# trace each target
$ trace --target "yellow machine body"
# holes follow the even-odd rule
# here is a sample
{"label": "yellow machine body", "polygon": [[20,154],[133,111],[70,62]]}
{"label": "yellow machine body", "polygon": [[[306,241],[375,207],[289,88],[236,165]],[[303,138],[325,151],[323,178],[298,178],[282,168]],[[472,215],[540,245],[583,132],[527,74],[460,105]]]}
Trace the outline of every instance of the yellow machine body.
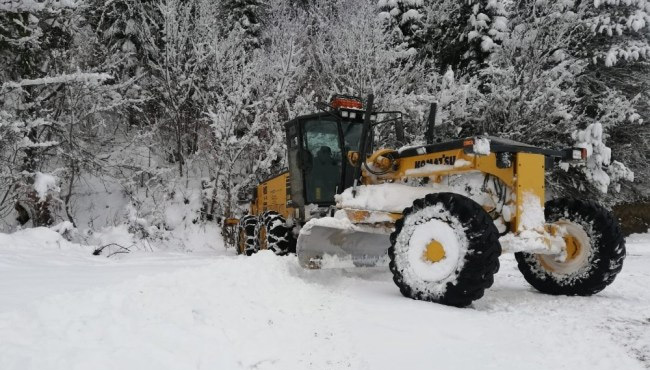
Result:
{"label": "yellow machine body", "polygon": [[[514,200],[516,212],[513,216],[512,231],[519,231],[519,223],[523,209],[522,203],[526,196],[532,195],[536,197],[542,206],[545,198],[545,158],[544,154],[515,153],[513,164],[505,168],[498,168],[496,154],[481,155],[466,153],[463,148],[398,159],[395,164],[396,170],[381,176],[374,176],[364,171],[363,184],[370,185],[385,182],[398,182],[407,180],[411,178],[429,178],[434,182],[439,183],[445,176],[473,172],[478,172],[491,175],[497,178],[511,190],[516,195]],[[382,155],[371,155],[369,165],[378,165],[382,160]]]}
{"label": "yellow machine body", "polygon": [[[515,153],[512,166],[504,168],[498,168],[496,154],[481,155],[466,153],[464,149],[455,149],[398,159],[394,164],[395,170],[381,176],[375,176],[364,170],[362,176],[362,184],[369,185],[387,182],[401,182],[415,178],[429,178],[434,182],[438,183],[445,177],[450,175],[474,172],[478,172],[491,175],[497,178],[515,194],[514,200],[508,200],[515,205],[515,211],[511,225],[513,232],[519,230],[519,223],[523,209],[522,203],[526,195],[534,195],[543,205],[545,186],[545,158],[543,154]],[[275,211],[287,219],[294,215],[295,209],[289,206],[291,200],[290,183],[290,172],[285,172],[259,184],[256,188],[254,198],[250,204],[250,214],[259,215],[266,211]],[[355,223],[364,223],[373,212],[362,210],[346,210],[350,220]],[[384,149],[376,151],[368,160],[368,165],[381,165],[385,154],[392,151]],[[393,222],[399,218],[401,214],[393,212],[387,215]]]}
{"label": "yellow machine body", "polygon": [[[485,181],[490,178],[496,179],[507,192],[493,195],[488,188],[482,189],[480,197],[486,202],[476,201],[488,212],[495,222],[501,223],[506,228],[500,230],[502,235],[509,234],[516,239],[510,245],[506,237],[502,244],[504,251],[513,251],[520,246],[522,236],[527,247],[534,253],[559,254],[565,246],[561,231],[553,225],[546,224],[543,218],[536,215],[528,217],[524,214],[532,209],[542,212],[545,198],[545,169],[546,157],[543,153],[509,152],[507,161],[499,161],[498,153],[477,154],[473,152],[473,140],[469,138],[462,148],[426,152],[427,148],[416,148],[404,156],[392,150],[380,149],[369,156],[362,174],[362,183],[368,187],[377,186],[384,183],[391,183],[430,188],[432,193],[439,191],[454,191],[446,181],[458,181],[462,185],[466,174],[468,182],[474,174],[484,177]],[[340,228],[318,223],[310,225],[306,233],[301,232],[298,240],[299,248],[299,260],[306,265],[326,254],[341,256],[351,255],[356,265],[366,265],[371,266],[380,261],[390,244],[389,236],[394,228],[394,223],[402,217],[402,210],[377,210],[348,208],[344,202],[336,204],[353,226]],[[427,260],[436,262],[444,257],[438,245],[434,243],[427,247],[425,254]],[[355,162],[355,153],[346,153],[349,162]],[[531,198],[540,207],[530,207]],[[494,199],[497,195],[500,200],[498,208]],[[509,210],[508,214],[502,213],[504,209]]]}
{"label": "yellow machine body", "polygon": [[259,215],[266,211],[274,211],[281,215],[286,219],[293,215],[294,209],[288,205],[291,199],[289,172],[285,172],[266,180],[261,183],[256,187],[254,198],[250,204],[250,214],[255,215]]}

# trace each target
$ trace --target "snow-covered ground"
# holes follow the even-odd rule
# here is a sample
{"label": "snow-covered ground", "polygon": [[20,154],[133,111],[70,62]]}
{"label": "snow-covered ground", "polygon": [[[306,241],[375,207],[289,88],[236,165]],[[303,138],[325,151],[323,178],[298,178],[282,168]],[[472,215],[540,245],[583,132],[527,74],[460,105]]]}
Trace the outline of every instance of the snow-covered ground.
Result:
{"label": "snow-covered ground", "polygon": [[214,249],[190,253],[135,253],[112,258],[90,255],[92,248],[68,243],[49,230],[40,229],[0,235],[0,370],[85,369],[358,369],[650,369],[650,234],[628,237],[628,254],[623,271],[611,287],[594,297],[557,297],[538,294],[522,278],[511,255],[502,257],[502,267],[486,296],[468,308],[460,309],[402,298],[386,268],[308,271],[299,268],[295,257],[278,257],[266,252],[251,257],[235,256],[233,249],[223,249],[216,240]]}

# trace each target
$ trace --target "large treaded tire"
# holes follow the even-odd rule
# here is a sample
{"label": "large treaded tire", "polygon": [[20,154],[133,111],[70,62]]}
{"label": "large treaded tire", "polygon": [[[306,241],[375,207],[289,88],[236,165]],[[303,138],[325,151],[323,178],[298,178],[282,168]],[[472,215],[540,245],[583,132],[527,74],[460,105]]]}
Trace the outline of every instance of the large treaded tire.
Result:
{"label": "large treaded tire", "polygon": [[255,231],[257,227],[258,221],[256,216],[250,215],[246,215],[240,219],[238,226],[236,244],[237,254],[245,254],[249,256],[255,253],[257,247],[255,235]]}
{"label": "large treaded tire", "polygon": [[266,211],[260,216],[257,228],[256,229],[256,239],[258,242],[258,246],[262,244],[261,238],[263,237],[260,231],[263,226],[266,230],[266,247],[277,255],[284,255],[296,252],[296,241],[293,235],[291,227],[287,225],[286,220],[281,215],[274,211]]}
{"label": "large treaded tire", "polygon": [[599,292],[614,281],[617,274],[621,271],[626,252],[625,247],[625,241],[618,223],[614,216],[602,206],[592,201],[584,201],[564,198],[549,201],[545,205],[545,214],[546,222],[566,222],[579,225],[589,238],[589,242],[584,261],[576,268],[568,272],[551,271],[542,262],[543,256],[521,252],[515,254],[519,269],[528,283],[541,292],[554,295],[573,295],[588,296]]}
{"label": "large treaded tire", "polygon": [[[493,284],[493,276],[499,269],[499,257],[501,253],[501,247],[498,240],[498,231],[488,214],[481,206],[469,198],[453,193],[434,193],[415,201],[411,207],[405,209],[402,218],[396,222],[395,231],[390,235],[391,246],[388,251],[390,259],[390,267],[394,281],[404,296],[419,300],[431,301],[447,305],[463,307],[482,297],[485,290]],[[457,259],[450,260],[451,266],[450,275],[437,281],[428,280],[417,274],[408,255],[409,243],[418,225],[428,223],[432,220],[437,220],[447,224],[459,240],[459,250]]]}

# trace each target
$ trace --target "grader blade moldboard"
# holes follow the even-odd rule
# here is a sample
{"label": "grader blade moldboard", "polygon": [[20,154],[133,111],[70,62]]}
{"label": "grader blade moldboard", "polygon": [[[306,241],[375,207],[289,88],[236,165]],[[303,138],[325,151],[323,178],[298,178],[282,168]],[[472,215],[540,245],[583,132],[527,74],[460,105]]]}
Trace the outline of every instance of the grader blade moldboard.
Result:
{"label": "grader blade moldboard", "polygon": [[351,261],[356,266],[374,266],[382,262],[387,255],[387,251],[390,246],[389,234],[361,230],[357,228],[351,229],[344,229],[326,226],[318,226],[314,225],[308,231],[300,233],[297,244],[297,253],[300,265],[306,268],[316,268],[339,267],[323,262],[331,257],[343,261]]}

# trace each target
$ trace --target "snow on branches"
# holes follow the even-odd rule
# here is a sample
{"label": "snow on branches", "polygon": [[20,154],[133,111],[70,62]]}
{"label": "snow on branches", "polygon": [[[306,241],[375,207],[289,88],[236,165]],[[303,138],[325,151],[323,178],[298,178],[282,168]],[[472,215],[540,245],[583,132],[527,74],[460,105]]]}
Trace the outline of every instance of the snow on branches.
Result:
{"label": "snow on branches", "polygon": [[602,193],[607,193],[609,185],[613,185],[617,191],[621,189],[618,181],[623,180],[630,181],[634,181],[634,173],[623,164],[617,161],[612,161],[612,157],[611,148],[607,147],[604,142],[602,123],[596,122],[588,126],[583,130],[578,130],[573,133],[572,137],[576,142],[576,147],[585,148],[587,152],[587,160],[585,165],[582,169],[588,179],[593,182]]}

